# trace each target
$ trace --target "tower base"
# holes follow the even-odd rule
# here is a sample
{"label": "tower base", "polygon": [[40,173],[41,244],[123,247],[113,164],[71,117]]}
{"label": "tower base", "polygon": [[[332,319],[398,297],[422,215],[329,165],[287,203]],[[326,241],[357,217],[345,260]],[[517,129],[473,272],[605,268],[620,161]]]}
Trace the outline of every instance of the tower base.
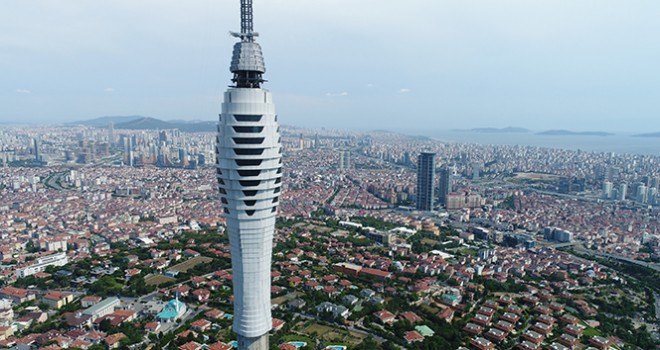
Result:
{"label": "tower base", "polygon": [[254,337],[250,338],[241,336],[242,335],[237,335],[238,339],[238,350],[269,350],[269,334],[265,334],[259,337]]}

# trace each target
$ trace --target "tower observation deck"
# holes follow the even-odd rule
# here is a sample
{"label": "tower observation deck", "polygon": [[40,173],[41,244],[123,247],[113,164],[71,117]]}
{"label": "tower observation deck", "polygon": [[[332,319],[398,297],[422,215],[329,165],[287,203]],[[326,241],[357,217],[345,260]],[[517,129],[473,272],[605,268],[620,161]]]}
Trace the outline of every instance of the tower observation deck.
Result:
{"label": "tower observation deck", "polygon": [[268,333],[272,326],[270,297],[272,244],[275,221],[281,187],[282,167],[279,128],[271,93],[260,86],[265,82],[263,75],[266,71],[260,45],[253,40],[258,34],[253,32],[252,0],[241,0],[241,32],[231,34],[241,40],[234,45],[230,68],[233,85],[225,92],[218,127],[217,148],[217,178],[219,185],[220,198],[229,236],[233,270],[234,310],[233,328],[238,336],[239,350],[265,350],[269,348]]}

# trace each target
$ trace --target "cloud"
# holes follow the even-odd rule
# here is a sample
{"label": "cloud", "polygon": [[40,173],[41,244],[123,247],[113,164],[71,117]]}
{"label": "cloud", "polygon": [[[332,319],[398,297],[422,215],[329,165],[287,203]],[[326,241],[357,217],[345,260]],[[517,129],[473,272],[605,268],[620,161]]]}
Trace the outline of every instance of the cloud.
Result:
{"label": "cloud", "polygon": [[30,94],[33,93],[29,90],[25,89],[16,89],[15,91],[16,93],[25,94]]}
{"label": "cloud", "polygon": [[340,93],[326,93],[326,96],[331,97],[337,97],[348,96],[348,92],[342,92]]}
{"label": "cloud", "polygon": [[402,93],[409,93],[410,91],[410,89],[406,88],[402,88],[397,92]]}
{"label": "cloud", "polygon": [[104,92],[108,93],[112,93],[115,92],[115,89],[111,87],[107,87],[109,88],[105,88],[104,91]]}
{"label": "cloud", "polygon": [[370,83],[366,84],[367,89],[368,88],[370,88],[374,87],[374,84],[373,83]]}

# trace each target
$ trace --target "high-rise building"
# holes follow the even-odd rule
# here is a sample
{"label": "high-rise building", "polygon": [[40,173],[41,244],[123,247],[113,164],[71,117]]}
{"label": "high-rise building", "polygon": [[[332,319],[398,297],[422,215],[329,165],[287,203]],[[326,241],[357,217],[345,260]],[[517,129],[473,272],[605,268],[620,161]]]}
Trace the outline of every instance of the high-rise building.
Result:
{"label": "high-rise building", "polygon": [[435,161],[435,153],[423,152],[418,156],[417,173],[417,210],[428,211],[433,210],[434,198]]}
{"label": "high-rise building", "polygon": [[230,242],[233,273],[234,308],[233,329],[237,334],[239,350],[265,350],[269,348],[268,333],[272,327],[270,294],[272,242],[281,183],[281,148],[278,123],[271,93],[260,86],[266,81],[262,77],[266,70],[260,45],[254,41],[257,34],[253,30],[252,0],[241,0],[241,32],[231,34],[241,40],[234,45],[230,69],[233,74],[232,85],[225,93],[218,127],[217,160],[217,174],[220,195]]}
{"label": "high-rise building", "polygon": [[350,150],[340,150],[339,169],[344,170],[350,169],[351,165],[351,154]]}
{"label": "high-rise building", "polygon": [[447,206],[447,200],[448,196],[452,191],[452,173],[450,168],[446,167],[441,168],[440,170],[439,197],[440,201],[443,205]]}
{"label": "high-rise building", "polygon": [[41,161],[40,146],[38,141],[37,138],[33,138],[34,148],[35,162],[39,162]]}
{"label": "high-rise building", "polygon": [[626,199],[627,193],[627,184],[626,182],[622,182],[619,186],[619,187],[617,195],[617,199],[622,201]]}
{"label": "high-rise building", "polygon": [[611,182],[607,181],[603,183],[603,199],[612,199],[613,185]]}
{"label": "high-rise building", "polygon": [[114,126],[114,125],[111,121],[108,126],[108,141],[110,148],[113,148],[115,145]]}

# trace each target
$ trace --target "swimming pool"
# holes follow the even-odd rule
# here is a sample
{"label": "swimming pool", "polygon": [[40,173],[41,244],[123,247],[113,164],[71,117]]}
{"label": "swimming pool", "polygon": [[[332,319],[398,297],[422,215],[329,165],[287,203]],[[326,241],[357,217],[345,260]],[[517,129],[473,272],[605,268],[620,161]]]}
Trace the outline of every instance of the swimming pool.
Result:
{"label": "swimming pool", "polygon": [[288,342],[288,343],[293,345],[299,348],[302,347],[306,346],[307,344],[306,342],[298,341],[290,341],[292,342]]}
{"label": "swimming pool", "polygon": [[330,345],[326,347],[325,350],[346,350],[347,348],[346,346],[336,345]]}

